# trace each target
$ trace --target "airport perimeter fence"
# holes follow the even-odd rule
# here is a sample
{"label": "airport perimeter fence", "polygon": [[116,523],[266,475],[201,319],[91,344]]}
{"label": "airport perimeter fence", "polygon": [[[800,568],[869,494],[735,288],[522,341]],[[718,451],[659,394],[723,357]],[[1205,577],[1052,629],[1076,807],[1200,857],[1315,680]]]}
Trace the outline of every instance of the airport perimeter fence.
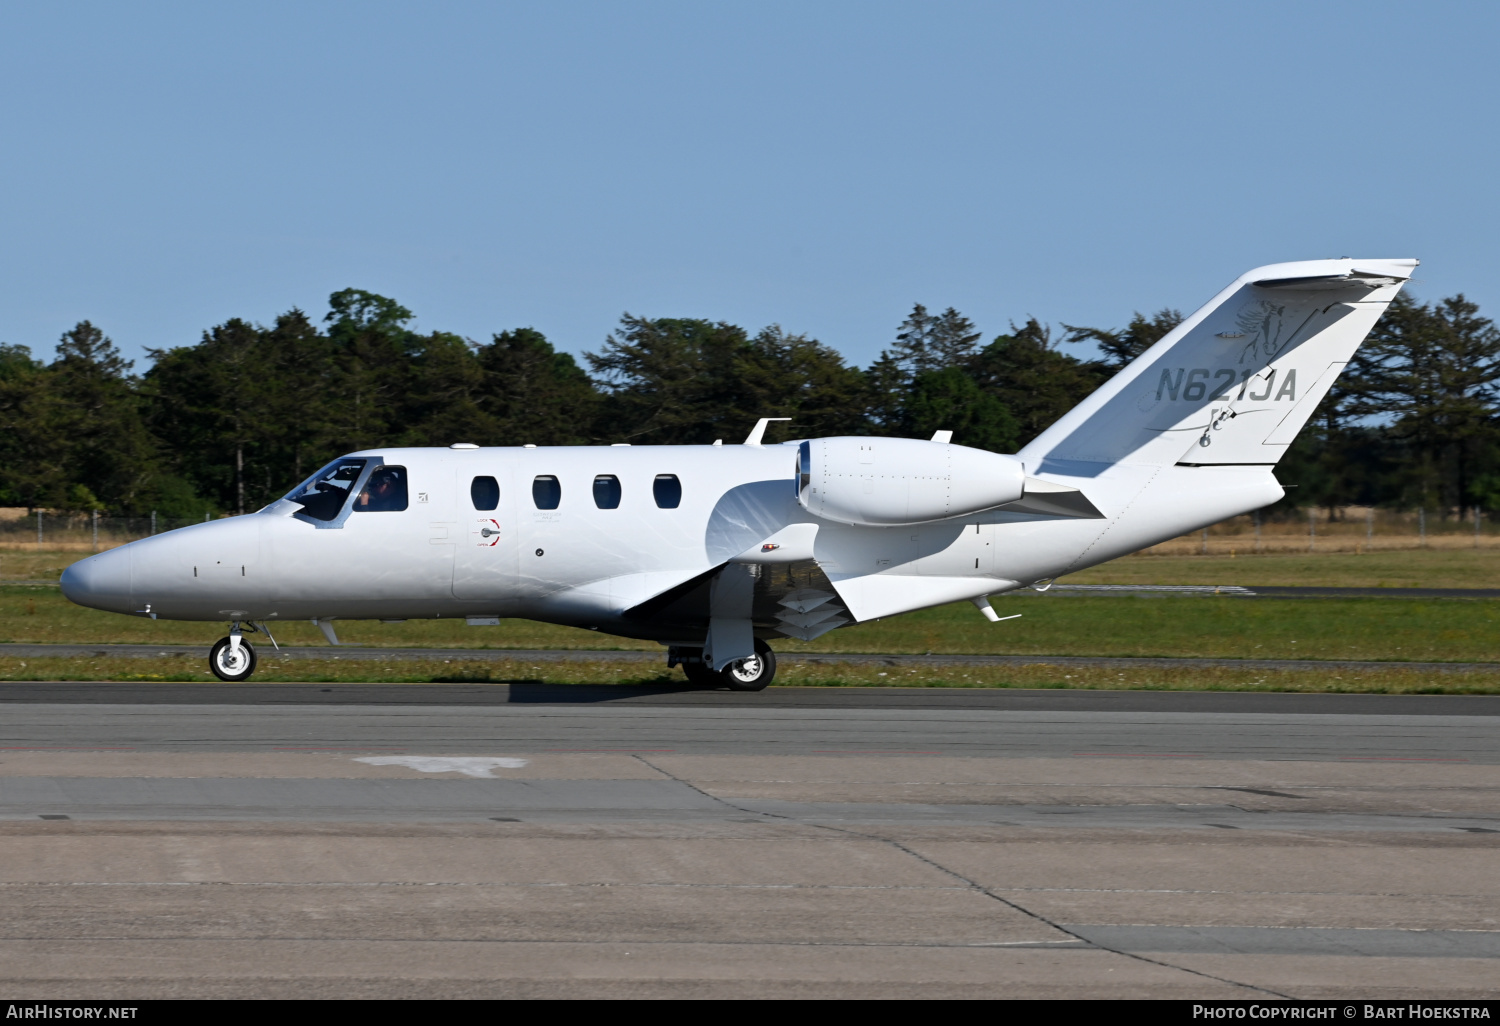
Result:
{"label": "airport perimeter fence", "polygon": [[1138,555],[1251,555],[1261,553],[1330,552],[1356,553],[1416,549],[1459,549],[1500,548],[1500,531],[1487,512],[1477,508],[1396,510],[1368,507],[1312,507],[1273,516],[1258,512],[1230,519],[1141,551]]}
{"label": "airport perimeter fence", "polygon": [[175,518],[152,514],[134,517],[114,516],[89,512],[72,512],[0,508],[0,549],[13,550],[30,549],[86,553],[100,551],[139,539],[207,521],[213,517]]}

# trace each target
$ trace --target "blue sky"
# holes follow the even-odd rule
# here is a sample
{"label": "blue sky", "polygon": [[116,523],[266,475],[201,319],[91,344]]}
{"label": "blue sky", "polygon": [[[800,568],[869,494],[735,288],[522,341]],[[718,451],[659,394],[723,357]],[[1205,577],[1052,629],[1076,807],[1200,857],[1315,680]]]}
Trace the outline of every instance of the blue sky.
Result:
{"label": "blue sky", "polygon": [[572,353],[597,348],[621,314],[704,317],[810,333],[864,365],[889,343],[912,302],[958,307],[992,336],[1014,319],[1120,326],[1134,309],[1194,308],[1244,269],[1263,263],[1334,255],[1422,257],[1420,296],[1466,293],[1497,315],[1497,62],[1500,4],[1461,4],[845,2],[755,3],[273,3],[7,4],[0,15],[0,339],[50,357],[58,335],[82,317],[97,322],[126,352],[193,343],[204,328],[236,315],[264,322],[295,305],[321,317],[328,293],[352,285],[395,297],[418,314],[417,326],[487,340],[491,332],[530,324]]}

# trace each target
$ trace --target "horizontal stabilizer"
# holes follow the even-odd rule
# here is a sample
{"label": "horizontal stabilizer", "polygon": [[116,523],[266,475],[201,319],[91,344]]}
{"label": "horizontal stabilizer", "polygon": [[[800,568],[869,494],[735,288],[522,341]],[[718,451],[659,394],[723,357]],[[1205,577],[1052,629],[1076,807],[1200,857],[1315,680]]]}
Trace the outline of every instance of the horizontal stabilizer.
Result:
{"label": "horizontal stabilizer", "polygon": [[1403,283],[1409,279],[1405,276],[1401,276],[1356,270],[1351,270],[1347,273],[1260,279],[1253,283],[1256,287],[1264,289],[1296,291],[1323,291],[1336,288],[1359,287],[1371,290]]}

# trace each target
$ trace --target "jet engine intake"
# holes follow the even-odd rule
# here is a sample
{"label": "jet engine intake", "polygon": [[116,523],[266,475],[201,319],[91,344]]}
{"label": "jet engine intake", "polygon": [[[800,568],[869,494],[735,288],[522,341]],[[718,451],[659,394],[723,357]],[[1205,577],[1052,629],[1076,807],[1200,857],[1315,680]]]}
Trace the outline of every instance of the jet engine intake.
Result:
{"label": "jet engine intake", "polygon": [[1019,500],[1024,495],[1025,468],[1018,458],[948,443],[914,439],[846,436],[808,440],[800,444],[796,484],[799,503],[814,515],[834,522],[870,526],[888,526],[923,523],[972,514]]}

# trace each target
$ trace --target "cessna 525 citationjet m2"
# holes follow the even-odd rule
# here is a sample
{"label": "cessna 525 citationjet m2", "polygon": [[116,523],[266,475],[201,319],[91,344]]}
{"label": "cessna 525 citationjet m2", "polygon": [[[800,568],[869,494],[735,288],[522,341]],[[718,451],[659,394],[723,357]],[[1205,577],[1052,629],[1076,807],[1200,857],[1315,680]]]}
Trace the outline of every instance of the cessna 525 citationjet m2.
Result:
{"label": "cessna 525 citationjet m2", "polygon": [[1272,503],[1284,495],[1272,471],[1418,261],[1338,259],[1279,264],[1248,271],[1014,456],[967,448],[940,431],[934,438],[827,437],[764,445],[762,420],[741,445],[381,448],[341,456],[258,513],[180,529],[89,557],[67,568],[60,583],[67,598],[85,606],[152,618],[231,622],[230,633],[211,648],[210,667],[222,680],[245,680],[257,659],[242,630],[266,632],[279,620],[311,619],[334,644],[340,619],[464,618],[478,626],[515,616],[660,642],[693,682],[758,691],[775,675],[771,639],[812,639],[841,626],[965,599],[996,620],[987,597],[1043,582]]}

